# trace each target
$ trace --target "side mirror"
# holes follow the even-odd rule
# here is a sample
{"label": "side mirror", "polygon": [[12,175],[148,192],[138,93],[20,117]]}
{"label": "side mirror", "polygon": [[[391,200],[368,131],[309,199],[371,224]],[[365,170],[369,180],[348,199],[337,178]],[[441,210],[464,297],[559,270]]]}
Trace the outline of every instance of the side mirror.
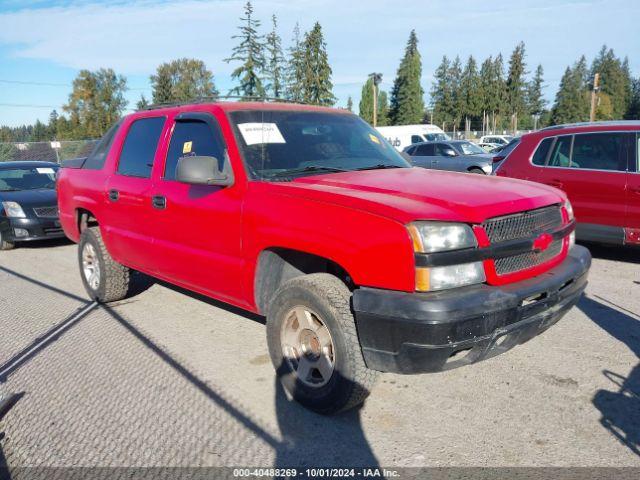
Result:
{"label": "side mirror", "polygon": [[232,186],[234,182],[234,178],[229,159],[225,157],[222,172],[219,168],[219,161],[216,157],[204,156],[188,156],[179,158],[176,170],[176,180],[183,183],[198,185]]}
{"label": "side mirror", "polygon": [[456,152],[453,149],[449,148],[448,149],[444,149],[443,154],[447,157],[453,157],[457,156]]}

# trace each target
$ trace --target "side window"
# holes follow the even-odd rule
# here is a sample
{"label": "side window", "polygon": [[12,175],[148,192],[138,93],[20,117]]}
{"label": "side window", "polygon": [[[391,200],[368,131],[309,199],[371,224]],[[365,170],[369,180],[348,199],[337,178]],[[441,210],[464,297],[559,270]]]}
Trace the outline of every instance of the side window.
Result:
{"label": "side window", "polygon": [[219,162],[219,167],[222,168],[225,157],[225,147],[221,137],[218,132],[211,128],[209,124],[203,121],[194,120],[176,122],[171,139],[167,157],[164,176],[165,180],[175,180],[176,176],[176,170],[179,158],[186,156],[209,156],[217,158]]}
{"label": "side window", "polygon": [[615,171],[626,171],[627,166],[626,143],[626,135],[623,133],[597,133],[593,134],[587,134],[575,135],[571,163],[571,167],[576,168]]}
{"label": "side window", "polygon": [[433,156],[434,154],[434,145],[432,144],[422,144],[417,147],[417,155],[424,156]]}
{"label": "side window", "polygon": [[417,135],[412,135],[411,138],[411,143],[413,144],[423,142],[424,140],[421,136]]}
{"label": "side window", "polygon": [[532,158],[532,164],[540,166],[544,166],[550,149],[554,139],[554,137],[550,137],[543,140],[539,145],[534,154]]}
{"label": "side window", "polygon": [[411,156],[415,155],[417,150],[417,147],[411,147],[406,150],[406,153]]}
{"label": "side window", "polygon": [[435,155],[438,156],[445,156],[445,150],[448,150],[453,149],[448,145],[439,143],[435,145]]}
{"label": "side window", "polygon": [[121,122],[118,122],[110,128],[98,143],[83,164],[82,168],[85,169],[98,170],[102,169],[116,133],[118,130]]}
{"label": "side window", "polygon": [[563,167],[567,168],[571,166],[570,159],[572,136],[562,136],[558,137],[556,142],[551,153],[548,164],[549,166],[558,167]]}
{"label": "side window", "polygon": [[157,150],[158,143],[165,121],[165,117],[153,117],[136,120],[130,127],[121,152],[117,172],[121,175],[148,178],[150,177],[156,150]]}

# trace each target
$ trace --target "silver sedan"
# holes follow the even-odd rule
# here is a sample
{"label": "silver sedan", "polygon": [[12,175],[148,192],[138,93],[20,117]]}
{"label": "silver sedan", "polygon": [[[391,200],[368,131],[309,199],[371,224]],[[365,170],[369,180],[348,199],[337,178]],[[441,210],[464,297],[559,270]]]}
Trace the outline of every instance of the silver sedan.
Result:
{"label": "silver sedan", "polygon": [[414,144],[404,149],[405,157],[415,166],[432,169],[466,172],[489,175],[492,171],[493,155],[486,153],[482,148],[471,142],[463,140],[458,141],[436,142],[426,142]]}

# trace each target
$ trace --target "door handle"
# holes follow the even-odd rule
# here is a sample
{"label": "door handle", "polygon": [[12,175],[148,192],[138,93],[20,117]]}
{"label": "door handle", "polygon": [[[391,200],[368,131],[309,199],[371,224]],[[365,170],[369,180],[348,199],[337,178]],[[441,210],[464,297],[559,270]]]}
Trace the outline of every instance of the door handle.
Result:
{"label": "door handle", "polygon": [[152,197],[152,204],[154,208],[159,209],[165,209],[166,207],[166,197],[159,195]]}
{"label": "door handle", "polygon": [[563,183],[558,180],[555,180],[555,179],[548,182],[548,185],[561,189],[563,188]]}
{"label": "door handle", "polygon": [[109,200],[113,202],[117,201],[119,198],[119,191],[114,189],[110,189],[112,190],[109,190],[108,195]]}

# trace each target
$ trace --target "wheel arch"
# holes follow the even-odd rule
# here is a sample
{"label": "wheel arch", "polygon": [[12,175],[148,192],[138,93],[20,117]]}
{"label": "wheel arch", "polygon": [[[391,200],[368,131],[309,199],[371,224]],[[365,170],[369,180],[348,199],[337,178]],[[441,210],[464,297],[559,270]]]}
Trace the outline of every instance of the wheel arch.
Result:
{"label": "wheel arch", "polygon": [[258,257],[254,278],[254,301],[259,313],[264,315],[267,306],[275,293],[282,284],[293,278],[312,273],[328,273],[335,276],[345,283],[351,291],[355,287],[352,278],[344,267],[330,258],[294,249],[281,247],[270,247],[261,251]]}

